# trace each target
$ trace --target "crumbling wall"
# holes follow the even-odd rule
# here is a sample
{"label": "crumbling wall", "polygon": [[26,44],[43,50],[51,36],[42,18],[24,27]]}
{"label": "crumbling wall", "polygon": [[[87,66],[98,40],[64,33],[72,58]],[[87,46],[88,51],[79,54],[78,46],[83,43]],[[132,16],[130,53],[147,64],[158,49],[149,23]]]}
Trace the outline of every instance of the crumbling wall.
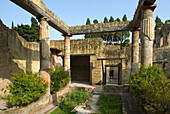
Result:
{"label": "crumbling wall", "polygon": [[170,46],[170,23],[167,23],[163,25],[162,28],[156,30],[155,33],[155,42],[156,48],[164,47],[169,46]]}
{"label": "crumbling wall", "polygon": [[[71,40],[70,47],[70,54],[73,55],[79,55],[83,56],[85,54],[91,54],[90,57],[90,80],[92,84],[101,84],[103,81],[103,75],[105,67],[105,65],[116,65],[120,63],[123,63],[122,79],[122,83],[124,84],[129,82],[131,65],[131,47],[125,48],[121,50],[120,47],[120,46],[109,45],[105,45],[103,44],[103,40],[100,38],[95,38],[91,39],[85,39]],[[61,50],[63,51],[59,54],[62,55],[64,55],[64,41],[62,40],[54,40],[50,42],[51,47],[57,48]],[[102,65],[102,61],[97,59],[101,59],[99,58],[125,58],[124,62],[123,62],[120,60],[104,60],[103,63],[103,67]]]}
{"label": "crumbling wall", "polygon": [[[71,40],[70,43],[70,52],[71,56],[73,54],[96,54],[96,56],[101,56],[102,52],[101,50],[104,50],[102,49],[104,44],[103,45],[103,40],[100,38],[95,38],[93,39],[85,39]],[[64,40],[51,40],[50,42],[50,46],[53,47],[57,48],[61,50],[63,51],[59,54],[61,55],[64,55]]]}
{"label": "crumbling wall", "polygon": [[122,84],[123,84],[129,83],[131,68],[131,47],[127,47],[122,49],[122,50],[119,48],[117,48],[113,45],[105,45],[103,49],[103,54],[102,58],[119,58],[119,59],[123,58],[123,60],[105,60],[104,63],[104,68],[105,70],[105,65],[117,65],[121,63],[122,63]]}
{"label": "crumbling wall", "polygon": [[153,56],[153,63],[158,65],[158,68],[159,66],[162,70],[164,66],[165,68],[165,70],[164,68],[166,76],[169,77],[170,77],[170,69],[169,71],[170,67],[170,47],[165,46],[167,47],[155,48],[154,47]]}
{"label": "crumbling wall", "polygon": [[15,32],[4,25],[0,19],[0,83],[4,85],[2,86],[0,86],[0,95],[2,95],[5,93],[6,89],[4,89],[4,88],[8,82],[12,81],[12,75],[20,72],[20,70],[26,71],[27,70],[31,70],[34,72],[38,72],[39,70],[40,63],[39,54],[39,44],[35,43],[31,43],[26,41],[22,38]]}

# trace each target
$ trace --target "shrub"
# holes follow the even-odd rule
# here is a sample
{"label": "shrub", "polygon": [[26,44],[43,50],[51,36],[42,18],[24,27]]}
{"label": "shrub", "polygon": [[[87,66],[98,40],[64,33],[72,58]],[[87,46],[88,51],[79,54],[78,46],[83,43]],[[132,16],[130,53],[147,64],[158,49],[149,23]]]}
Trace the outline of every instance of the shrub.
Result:
{"label": "shrub", "polygon": [[36,72],[35,74],[31,72],[24,73],[22,70],[20,73],[13,76],[13,84],[12,82],[9,86],[9,95],[7,97],[3,98],[3,99],[7,100],[14,105],[15,104],[19,105],[20,106],[26,105],[38,99],[44,94],[45,94],[47,90],[46,89],[48,85],[47,84],[43,79],[38,76],[37,76]]}
{"label": "shrub", "polygon": [[63,70],[65,69],[62,67],[56,67],[54,71],[54,69],[51,69],[51,91],[54,92],[52,91],[57,91],[61,88],[64,87],[68,82],[69,84],[69,82],[71,79],[69,75],[70,74]]}
{"label": "shrub", "polygon": [[[79,90],[81,91],[77,90],[71,90],[73,91],[67,94],[67,95],[62,98],[64,100],[55,111],[54,111],[50,114],[70,114],[71,112],[76,106],[80,104],[85,102],[86,100],[90,98],[91,94],[87,91]],[[74,112],[72,112],[72,113],[76,113]]]}
{"label": "shrub", "polygon": [[169,84],[170,80],[169,78],[168,80],[165,76],[163,71],[159,71],[159,67],[158,69],[156,65],[154,65],[147,68],[146,68],[143,66],[141,67],[139,72],[134,73],[131,77],[130,83],[134,96],[138,97],[141,99],[143,106],[148,108],[145,110],[156,112],[162,111],[163,112],[167,111],[170,105],[170,82]]}

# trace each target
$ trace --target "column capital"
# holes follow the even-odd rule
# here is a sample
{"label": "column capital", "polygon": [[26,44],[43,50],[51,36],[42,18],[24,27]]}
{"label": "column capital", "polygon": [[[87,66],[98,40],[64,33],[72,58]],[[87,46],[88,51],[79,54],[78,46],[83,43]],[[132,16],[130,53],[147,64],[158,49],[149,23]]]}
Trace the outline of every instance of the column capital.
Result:
{"label": "column capital", "polygon": [[157,4],[153,4],[153,5],[142,6],[140,9],[141,11],[144,10],[148,9],[152,9],[153,12],[157,6]]}
{"label": "column capital", "polygon": [[38,16],[40,17],[35,17],[37,18],[39,22],[44,21],[48,21],[50,20],[46,17]]}
{"label": "column capital", "polygon": [[62,36],[67,37],[71,37],[73,36],[69,33],[64,33],[66,34],[62,34]]}
{"label": "column capital", "polygon": [[142,29],[140,28],[133,28],[129,31],[133,32],[136,31],[140,31]]}

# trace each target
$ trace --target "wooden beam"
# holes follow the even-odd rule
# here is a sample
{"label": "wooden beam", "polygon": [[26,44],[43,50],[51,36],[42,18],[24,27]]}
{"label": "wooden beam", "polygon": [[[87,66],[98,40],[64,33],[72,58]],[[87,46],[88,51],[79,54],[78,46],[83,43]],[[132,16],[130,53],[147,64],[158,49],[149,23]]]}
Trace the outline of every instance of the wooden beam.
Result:
{"label": "wooden beam", "polygon": [[153,5],[154,4],[156,0],[139,0],[138,5],[133,18],[133,26],[132,24],[133,28],[140,28],[140,24],[141,14],[141,7],[149,5]]}
{"label": "wooden beam", "polygon": [[126,59],[128,58],[97,58],[97,60],[121,60]]}
{"label": "wooden beam", "polygon": [[69,30],[65,27],[53,17],[46,12],[35,4],[29,0],[9,0],[11,1],[27,11],[37,17],[46,17],[50,20],[48,22],[50,26],[51,26],[55,29],[64,34],[70,33],[69,32]]}

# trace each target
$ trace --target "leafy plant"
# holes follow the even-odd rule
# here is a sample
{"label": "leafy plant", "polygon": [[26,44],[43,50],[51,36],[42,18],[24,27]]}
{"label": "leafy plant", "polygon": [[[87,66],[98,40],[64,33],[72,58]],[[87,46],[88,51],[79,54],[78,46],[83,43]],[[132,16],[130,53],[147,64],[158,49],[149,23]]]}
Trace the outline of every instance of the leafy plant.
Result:
{"label": "leafy plant", "polygon": [[57,91],[62,88],[68,83],[70,82],[71,78],[70,77],[68,72],[67,74],[66,70],[65,72],[63,67],[56,67],[55,69],[51,69],[51,91]]}
{"label": "leafy plant", "polygon": [[48,85],[47,84],[43,79],[38,76],[37,76],[36,72],[35,74],[31,72],[24,73],[22,70],[20,73],[13,76],[13,84],[12,82],[9,86],[9,89],[10,91],[8,96],[4,98],[3,99],[7,100],[14,105],[15,104],[19,105],[20,106],[26,105],[38,99],[44,94],[45,94],[47,90],[46,89]]}
{"label": "leafy plant", "polygon": [[144,107],[147,107],[146,110],[154,112],[158,112],[163,111],[163,112],[167,111],[170,105],[170,79],[167,79],[163,71],[159,71],[159,68],[155,65],[154,65],[147,68],[146,68],[143,66],[141,67],[139,72],[134,73],[131,77],[131,79],[130,83],[134,96],[139,97],[141,100]]}
{"label": "leafy plant", "polygon": [[91,94],[87,91],[83,92],[83,90],[71,90],[73,91],[69,93],[63,98],[64,100],[55,111],[54,111],[50,114],[70,114],[73,109],[78,105],[81,103],[84,103],[89,97],[90,99]]}

